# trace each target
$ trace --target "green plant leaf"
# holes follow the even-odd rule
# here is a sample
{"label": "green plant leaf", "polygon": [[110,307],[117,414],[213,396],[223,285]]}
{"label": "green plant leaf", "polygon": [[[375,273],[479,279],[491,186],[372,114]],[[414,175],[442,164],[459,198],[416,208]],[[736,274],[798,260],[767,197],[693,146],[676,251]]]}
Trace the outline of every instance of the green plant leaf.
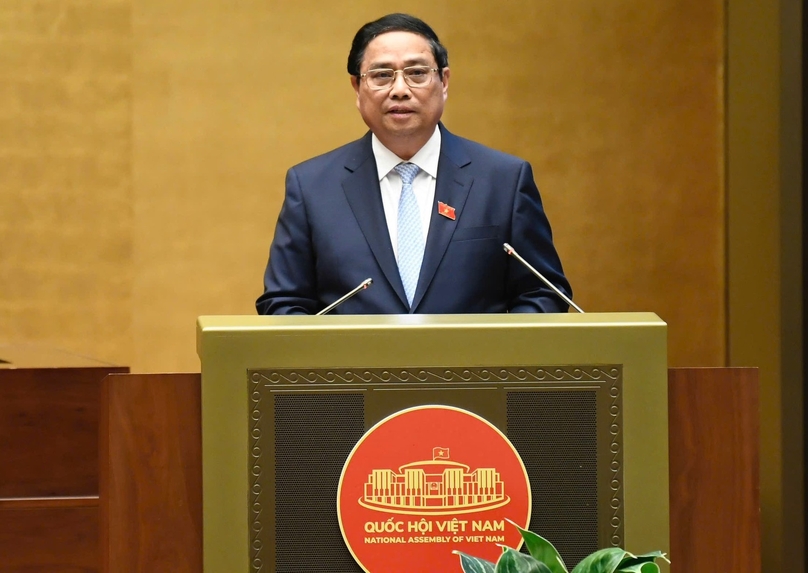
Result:
{"label": "green plant leaf", "polygon": [[459,551],[454,551],[460,558],[461,568],[464,573],[495,573],[495,564],[489,561],[483,559],[468,555]]}
{"label": "green plant leaf", "polygon": [[550,569],[544,564],[532,557],[506,547],[496,564],[495,573],[552,573]]}
{"label": "green plant leaf", "polygon": [[532,557],[546,565],[551,573],[568,573],[567,569],[560,555],[552,543],[539,535],[518,526],[514,521],[506,520],[517,528],[525,542],[525,545]]}
{"label": "green plant leaf", "polygon": [[626,567],[620,567],[615,573],[660,573],[660,568],[656,563],[650,562],[646,562],[642,563],[635,563]]}
{"label": "green plant leaf", "polygon": [[620,548],[607,548],[594,552],[585,558],[573,569],[572,573],[614,573],[625,557],[627,552]]}
{"label": "green plant leaf", "polygon": [[670,563],[670,562],[667,558],[666,554],[660,551],[656,551],[647,553],[637,556],[627,553],[619,566],[619,570],[635,564],[651,563],[660,558]]}
{"label": "green plant leaf", "polygon": [[616,573],[659,573],[661,568],[655,563],[656,559],[662,559],[670,563],[665,554],[660,551],[656,551],[636,556],[628,552],[619,565]]}

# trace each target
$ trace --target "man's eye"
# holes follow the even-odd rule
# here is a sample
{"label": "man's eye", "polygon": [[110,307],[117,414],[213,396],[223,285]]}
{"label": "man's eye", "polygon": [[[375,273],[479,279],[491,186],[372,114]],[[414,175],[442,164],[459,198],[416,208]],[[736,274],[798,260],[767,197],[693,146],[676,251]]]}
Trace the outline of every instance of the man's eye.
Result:
{"label": "man's eye", "polygon": [[370,77],[374,79],[387,79],[392,78],[394,74],[392,70],[379,70],[377,71],[373,71],[369,73]]}
{"label": "man's eye", "polygon": [[421,77],[427,74],[427,70],[422,68],[417,68],[419,69],[414,69],[408,70],[408,75],[411,77]]}

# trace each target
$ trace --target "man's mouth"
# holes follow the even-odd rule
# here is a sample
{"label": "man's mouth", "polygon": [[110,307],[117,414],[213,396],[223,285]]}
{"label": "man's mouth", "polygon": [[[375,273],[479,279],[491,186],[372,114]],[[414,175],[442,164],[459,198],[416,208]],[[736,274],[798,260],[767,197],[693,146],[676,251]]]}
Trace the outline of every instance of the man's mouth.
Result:
{"label": "man's mouth", "polygon": [[393,115],[397,115],[401,116],[410,114],[414,113],[412,109],[406,108],[394,108],[396,107],[389,109],[387,113]]}

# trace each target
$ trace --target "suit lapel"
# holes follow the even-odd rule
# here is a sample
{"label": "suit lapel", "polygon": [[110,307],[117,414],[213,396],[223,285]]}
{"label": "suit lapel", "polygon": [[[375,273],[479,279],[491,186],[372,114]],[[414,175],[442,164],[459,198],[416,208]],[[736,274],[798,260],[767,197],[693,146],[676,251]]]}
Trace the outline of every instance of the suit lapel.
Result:
{"label": "suit lapel", "polygon": [[346,161],[345,167],[350,173],[342,182],[344,192],[355,217],[376,260],[384,275],[406,307],[407,301],[392,247],[381,197],[380,185],[375,162],[372,151],[370,133],[357,142],[358,153]]}
{"label": "suit lapel", "polygon": [[[474,178],[469,171],[462,169],[472,162],[464,151],[459,140],[441,125],[441,152],[438,168],[435,196],[422,266],[412,306],[411,313],[417,308],[434,277],[437,269],[447,249],[460,218]],[[439,215],[437,206],[440,201],[455,209],[455,220]]]}

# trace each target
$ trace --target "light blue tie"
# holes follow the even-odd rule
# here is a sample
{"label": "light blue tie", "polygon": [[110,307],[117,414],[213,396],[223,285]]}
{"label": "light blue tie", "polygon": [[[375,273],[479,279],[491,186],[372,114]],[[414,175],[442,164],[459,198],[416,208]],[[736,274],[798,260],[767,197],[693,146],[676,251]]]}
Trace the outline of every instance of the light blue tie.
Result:
{"label": "light blue tie", "polygon": [[418,206],[413,189],[412,183],[419,171],[419,167],[411,163],[400,163],[394,169],[402,178],[402,188],[397,219],[398,231],[397,248],[399,270],[409,305],[412,304],[419,276],[424,253],[425,241],[421,226],[421,220]]}

